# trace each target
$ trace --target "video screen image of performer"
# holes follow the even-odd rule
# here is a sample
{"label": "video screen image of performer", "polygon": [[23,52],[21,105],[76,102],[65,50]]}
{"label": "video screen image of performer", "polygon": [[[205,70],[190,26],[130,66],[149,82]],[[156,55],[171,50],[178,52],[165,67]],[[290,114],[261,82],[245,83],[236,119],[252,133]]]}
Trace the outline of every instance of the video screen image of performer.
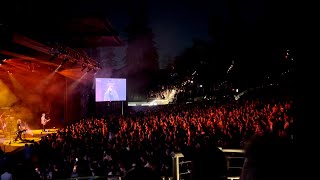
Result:
{"label": "video screen image of performer", "polygon": [[113,101],[117,100],[115,101],[119,100],[119,96],[117,91],[116,88],[115,88],[113,83],[108,83],[106,86],[106,90],[104,94],[104,101]]}

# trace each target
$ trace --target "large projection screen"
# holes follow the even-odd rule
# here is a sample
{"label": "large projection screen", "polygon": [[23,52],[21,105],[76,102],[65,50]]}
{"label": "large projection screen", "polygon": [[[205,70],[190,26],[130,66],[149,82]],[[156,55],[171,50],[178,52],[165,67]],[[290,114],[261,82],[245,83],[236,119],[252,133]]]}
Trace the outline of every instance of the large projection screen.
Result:
{"label": "large projection screen", "polygon": [[96,102],[104,102],[109,101],[107,102],[114,101],[126,101],[126,79],[112,78],[96,78],[95,81],[95,96]]}

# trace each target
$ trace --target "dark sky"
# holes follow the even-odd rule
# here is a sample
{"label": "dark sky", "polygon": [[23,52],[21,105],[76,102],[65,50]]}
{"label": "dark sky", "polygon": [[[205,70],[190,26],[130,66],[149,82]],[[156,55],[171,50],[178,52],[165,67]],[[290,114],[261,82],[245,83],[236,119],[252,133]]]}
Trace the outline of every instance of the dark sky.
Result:
{"label": "dark sky", "polygon": [[[164,0],[160,1],[150,1],[148,7],[148,14],[150,26],[155,34],[155,41],[159,49],[160,61],[160,66],[165,68],[168,58],[177,56],[186,48],[191,46],[194,38],[204,40],[225,41],[221,43],[230,47],[234,54],[247,54],[243,51],[247,51],[252,48],[259,54],[264,53],[258,53],[261,49],[273,48],[270,44],[274,44],[274,48],[279,47],[288,39],[290,32],[286,32],[291,24],[290,11],[291,6],[285,1],[281,2],[261,0],[209,0],[185,1],[173,1]],[[128,23],[128,19],[127,11],[128,7],[120,3],[107,15],[113,25],[120,33],[121,37],[125,38],[122,31]],[[209,20],[213,17],[218,19],[220,23],[213,24],[213,29],[219,34],[214,34],[213,39],[208,35]],[[136,6],[140,7],[137,2]]]}
{"label": "dark sky", "polygon": [[[209,3],[209,1],[201,1],[203,2],[198,4],[192,3],[188,3],[185,1],[171,1],[166,0],[162,1],[151,1],[148,6],[148,16],[150,25],[155,35],[155,41],[158,48],[160,63],[160,67],[166,67],[168,58],[172,58],[178,55],[186,48],[191,46],[194,38],[204,40],[209,40],[208,31],[208,24],[210,11],[214,11],[220,14],[223,13],[224,6],[218,1]],[[113,25],[120,33],[121,37],[125,38],[125,34],[122,33],[122,31],[128,23],[128,16],[127,16],[126,7],[119,11],[113,11],[109,13],[108,17]],[[119,50],[120,53],[123,50]]]}
{"label": "dark sky", "polygon": [[[114,28],[120,32],[120,37],[125,39],[124,29],[129,23],[128,9],[137,9],[142,6],[141,1],[148,1],[147,12],[149,23],[155,35],[155,41],[159,50],[160,60],[160,66],[165,68],[168,58],[177,56],[186,48],[191,46],[193,39],[211,40],[227,46],[234,55],[251,53],[249,49],[260,54],[261,49],[284,47],[287,40],[291,39],[296,27],[290,27],[295,19],[291,17],[292,8],[291,3],[286,0],[279,2],[275,0],[195,0],[191,1],[175,0],[121,0],[110,2],[111,1],[94,0],[83,2],[73,0],[67,1],[56,0],[54,4],[49,4],[46,2],[34,0],[34,4],[21,0],[17,0],[25,3],[24,7],[28,5],[29,13],[43,14],[47,12],[50,7],[52,11],[51,16],[61,15],[63,11],[68,14],[76,13],[90,14],[98,12],[105,14],[110,21]],[[210,38],[208,33],[209,21],[212,17],[220,23],[215,23],[211,27],[215,33]],[[124,48],[118,48],[117,51],[120,56],[124,54]],[[68,3],[68,8],[62,8]],[[135,2],[129,5],[128,2]],[[10,10],[10,7],[3,10]],[[9,13],[5,12],[6,16]]]}
{"label": "dark sky", "polygon": [[160,58],[160,62],[164,63],[159,65],[164,67],[167,58],[176,56],[183,51],[186,47],[190,47],[192,44],[192,39],[194,38],[198,39],[209,40],[208,33],[208,24],[209,10],[207,4],[202,4],[196,5],[184,3],[163,3],[163,1],[154,1],[150,6],[150,18],[151,26],[155,34],[155,40],[158,46],[159,50]]}

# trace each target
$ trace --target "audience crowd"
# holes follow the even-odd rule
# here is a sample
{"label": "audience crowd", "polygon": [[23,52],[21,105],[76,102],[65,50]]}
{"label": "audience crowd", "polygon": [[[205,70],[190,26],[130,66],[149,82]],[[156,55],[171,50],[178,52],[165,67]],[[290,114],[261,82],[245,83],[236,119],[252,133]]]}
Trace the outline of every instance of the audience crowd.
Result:
{"label": "audience crowd", "polygon": [[34,167],[37,179],[58,179],[70,177],[89,176],[123,176],[134,168],[147,167],[157,174],[163,176],[172,176],[172,160],[171,155],[176,152],[182,152],[186,159],[194,159],[199,149],[212,145],[225,148],[243,148],[250,137],[267,133],[289,140],[293,138],[294,117],[292,113],[292,100],[280,101],[251,100],[249,101],[237,101],[225,104],[192,104],[160,106],[140,112],[130,112],[123,116],[110,115],[103,118],[84,119],[65,128],[59,129],[57,133],[43,137],[40,142],[25,148],[24,159]]}

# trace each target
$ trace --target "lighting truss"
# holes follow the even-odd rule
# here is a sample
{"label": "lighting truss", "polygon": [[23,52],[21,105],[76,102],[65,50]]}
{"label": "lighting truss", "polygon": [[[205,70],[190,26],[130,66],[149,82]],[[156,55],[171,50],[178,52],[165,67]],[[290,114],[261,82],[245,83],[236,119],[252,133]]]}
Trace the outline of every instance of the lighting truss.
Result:
{"label": "lighting truss", "polygon": [[71,48],[61,45],[58,44],[56,45],[50,49],[50,55],[51,53],[52,57],[57,58],[68,59],[69,61],[70,62],[80,64],[83,66],[87,67],[88,69],[92,69],[97,70],[101,69],[101,68],[98,62],[97,62],[83,53],[80,52]]}

